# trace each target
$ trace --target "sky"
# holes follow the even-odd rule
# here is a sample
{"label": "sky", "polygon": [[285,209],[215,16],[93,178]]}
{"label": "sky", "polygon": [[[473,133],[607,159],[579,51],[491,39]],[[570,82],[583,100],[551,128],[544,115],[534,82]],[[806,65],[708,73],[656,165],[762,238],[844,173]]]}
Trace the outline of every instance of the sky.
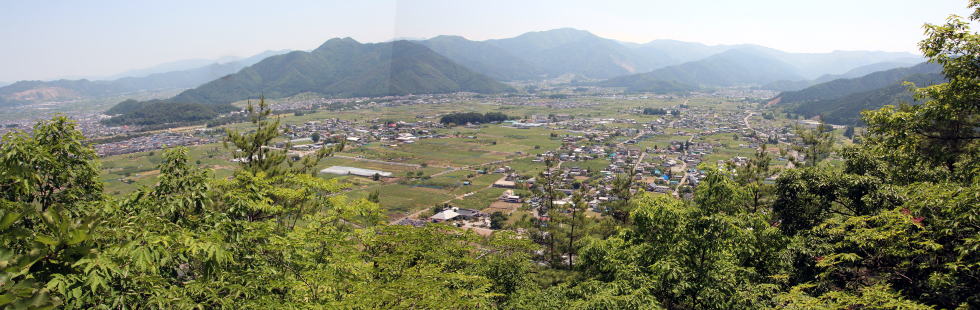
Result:
{"label": "sky", "polygon": [[657,39],[670,39],[713,44],[757,44],[791,52],[828,52],[836,50],[869,50],[917,52],[917,42],[922,39],[922,24],[942,23],[949,14],[968,15],[967,0],[606,0],[500,0],[478,1],[444,0],[313,0],[309,1],[197,0],[137,1],[128,0],[46,1],[0,0],[0,82],[71,77],[99,77],[184,59],[215,59],[228,56],[246,57],[268,50],[310,50],[332,37],[351,37],[361,42],[379,42],[399,38],[426,38],[446,34],[481,40],[512,37],[526,32],[568,27],[586,30],[603,37],[630,42],[646,42]]}

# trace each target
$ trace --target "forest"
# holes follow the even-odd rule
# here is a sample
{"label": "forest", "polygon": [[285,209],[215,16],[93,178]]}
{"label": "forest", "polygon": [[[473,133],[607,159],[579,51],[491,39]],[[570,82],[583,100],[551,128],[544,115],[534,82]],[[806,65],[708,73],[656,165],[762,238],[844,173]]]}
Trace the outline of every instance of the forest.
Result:
{"label": "forest", "polygon": [[[285,150],[270,147],[284,132],[264,101],[248,108],[249,130],[227,130],[227,151],[243,159],[232,176],[218,179],[210,170],[197,167],[184,148],[167,149],[157,183],[125,196],[108,195],[99,178],[99,159],[72,121],[59,117],[36,124],[32,131],[5,134],[0,146],[0,304],[7,309],[127,309],[131,308],[206,309],[216,308],[413,309],[965,309],[980,308],[980,118],[980,36],[969,29],[970,22],[980,21],[980,0],[969,1],[975,12],[966,20],[952,16],[946,24],[926,26],[926,37],[920,44],[923,54],[942,68],[947,82],[914,89],[917,105],[888,106],[862,113],[867,127],[853,146],[836,147],[819,131],[802,137],[807,164],[785,171],[770,171],[770,157],[763,150],[743,165],[705,166],[709,176],[697,186],[692,200],[630,190],[629,174],[616,180],[617,200],[609,202],[610,215],[597,220],[584,216],[585,203],[573,193],[572,204],[550,205],[561,194],[544,172],[534,192],[548,203],[549,220],[518,223],[527,234],[501,231],[485,237],[447,225],[432,224],[421,227],[387,225],[376,202],[345,198],[343,182],[315,177],[315,164],[345,147],[323,148],[299,160],[289,159]],[[819,161],[832,153],[845,159],[838,166]],[[764,180],[778,173],[774,184]]]}
{"label": "forest", "polygon": [[221,104],[211,105],[188,103],[176,103],[159,100],[142,101],[126,100],[114,106],[106,112],[110,114],[116,114],[112,118],[104,119],[103,123],[110,126],[131,125],[151,125],[184,124],[192,122],[201,122],[211,120],[222,114],[241,110],[229,104]]}
{"label": "forest", "polygon": [[447,124],[451,124],[464,125],[468,123],[476,124],[496,122],[502,122],[511,118],[503,113],[497,112],[480,113],[474,112],[468,112],[466,113],[452,113],[445,115],[440,118],[440,123]]}

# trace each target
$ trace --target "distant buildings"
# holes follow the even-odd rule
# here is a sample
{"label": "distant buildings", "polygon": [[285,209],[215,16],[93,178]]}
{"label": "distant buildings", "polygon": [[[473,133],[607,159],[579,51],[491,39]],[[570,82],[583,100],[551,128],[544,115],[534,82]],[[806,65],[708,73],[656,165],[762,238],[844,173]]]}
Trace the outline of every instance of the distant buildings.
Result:
{"label": "distant buildings", "polygon": [[486,217],[486,214],[477,210],[468,209],[462,208],[453,207],[441,211],[428,218],[430,219],[430,221],[438,223],[438,222],[442,222],[454,220],[473,220],[479,218]]}

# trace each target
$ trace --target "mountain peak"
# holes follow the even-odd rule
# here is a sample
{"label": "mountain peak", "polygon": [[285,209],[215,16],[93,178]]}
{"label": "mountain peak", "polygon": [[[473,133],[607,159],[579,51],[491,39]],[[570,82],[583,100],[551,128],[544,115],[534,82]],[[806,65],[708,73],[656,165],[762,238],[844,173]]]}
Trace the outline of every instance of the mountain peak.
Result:
{"label": "mountain peak", "polygon": [[506,91],[510,88],[481,74],[475,73],[418,43],[404,40],[379,43],[362,44],[349,38],[330,39],[312,52],[297,52],[268,58],[239,72],[181,93],[169,101],[211,104],[226,104],[263,94],[271,98],[286,97],[305,92],[314,92],[328,96],[345,97],[362,97],[396,95],[419,93],[445,93],[463,91],[490,93]]}
{"label": "mountain peak", "polygon": [[533,38],[546,37],[559,38],[567,40],[574,40],[586,38],[600,38],[588,31],[572,28],[565,28],[559,28],[550,30],[530,32],[525,33],[515,38],[515,39],[524,38]]}
{"label": "mountain peak", "polygon": [[325,49],[329,49],[334,48],[346,46],[354,46],[362,44],[350,37],[345,37],[343,38],[333,38],[328,40],[322,44],[317,48],[314,51]]}
{"label": "mountain peak", "polygon": [[440,35],[431,38],[425,41],[440,42],[460,42],[471,41],[462,36],[456,35]]}

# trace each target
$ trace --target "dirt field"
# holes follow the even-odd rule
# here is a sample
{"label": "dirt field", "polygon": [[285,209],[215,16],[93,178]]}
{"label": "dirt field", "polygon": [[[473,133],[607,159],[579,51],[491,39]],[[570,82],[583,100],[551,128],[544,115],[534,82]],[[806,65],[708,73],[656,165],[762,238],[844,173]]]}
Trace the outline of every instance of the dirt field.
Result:
{"label": "dirt field", "polygon": [[495,201],[488,207],[482,210],[482,212],[489,214],[496,212],[501,212],[506,215],[510,215],[515,211],[523,205],[519,203],[509,203],[501,201]]}

